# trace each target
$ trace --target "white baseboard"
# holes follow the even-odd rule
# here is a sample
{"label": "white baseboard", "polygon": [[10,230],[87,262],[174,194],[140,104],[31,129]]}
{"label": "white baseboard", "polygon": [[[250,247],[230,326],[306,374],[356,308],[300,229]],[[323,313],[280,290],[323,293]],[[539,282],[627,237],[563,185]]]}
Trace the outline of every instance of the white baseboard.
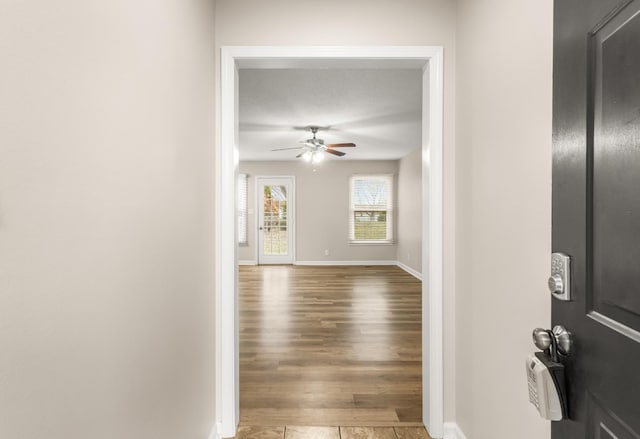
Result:
{"label": "white baseboard", "polygon": [[445,422],[443,426],[444,434],[444,439],[467,439],[466,435],[463,432],[455,422]]}
{"label": "white baseboard", "polygon": [[422,281],[422,274],[416,270],[406,265],[399,261],[398,260],[397,265],[398,267],[410,274],[419,280]]}
{"label": "white baseboard", "polygon": [[257,265],[257,261],[253,260],[239,260],[238,263],[238,265],[244,266],[249,265]]}
{"label": "white baseboard", "polygon": [[222,437],[218,432],[220,431],[219,424],[220,423],[214,423],[210,432],[208,439],[222,439]]}
{"label": "white baseboard", "polygon": [[348,265],[357,266],[378,266],[397,265],[397,261],[381,260],[359,261],[342,261],[328,260],[326,261],[296,261],[294,265],[309,266],[350,266]]}

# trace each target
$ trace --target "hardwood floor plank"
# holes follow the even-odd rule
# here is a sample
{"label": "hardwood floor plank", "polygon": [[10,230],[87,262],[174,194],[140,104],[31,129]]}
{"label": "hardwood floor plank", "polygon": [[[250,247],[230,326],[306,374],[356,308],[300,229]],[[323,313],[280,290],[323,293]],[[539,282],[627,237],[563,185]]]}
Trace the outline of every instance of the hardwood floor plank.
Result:
{"label": "hardwood floor plank", "polygon": [[410,422],[418,418],[422,418],[422,409],[413,407],[411,408],[396,408],[396,414],[399,421],[404,422]]}
{"label": "hardwood floor plank", "polygon": [[400,425],[395,409],[366,409],[366,410],[350,408],[341,409],[337,408],[297,408],[293,409],[271,408],[248,408],[241,411],[241,417],[240,421],[242,425],[286,425],[292,423],[291,419],[295,417],[295,423],[303,425],[316,426],[349,425],[374,425],[370,422],[375,422],[379,425]]}
{"label": "hardwood floor plank", "polygon": [[422,395],[411,395],[401,394],[388,393],[384,394],[353,394],[353,400],[356,406],[360,408],[375,408],[386,407],[390,405],[396,407],[396,411],[399,408],[406,408],[411,409],[415,407],[420,407]]}
{"label": "hardwood floor plank", "polygon": [[422,355],[421,348],[421,282],[397,267],[389,266],[358,266],[320,267],[288,266],[241,266],[240,271],[240,411],[242,425],[384,425],[419,424],[421,420]]}

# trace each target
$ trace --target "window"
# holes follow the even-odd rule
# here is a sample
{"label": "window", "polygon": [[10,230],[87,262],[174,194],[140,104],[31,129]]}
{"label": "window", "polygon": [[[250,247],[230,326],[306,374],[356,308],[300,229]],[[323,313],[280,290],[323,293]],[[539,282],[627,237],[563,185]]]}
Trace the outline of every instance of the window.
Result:
{"label": "window", "polygon": [[248,178],[247,174],[238,174],[238,197],[237,210],[238,221],[237,225],[238,231],[238,243],[241,245],[247,245],[248,241],[247,232],[247,220],[248,198]]}
{"label": "window", "polygon": [[350,178],[350,206],[349,219],[350,239],[351,243],[393,243],[393,175],[357,175]]}

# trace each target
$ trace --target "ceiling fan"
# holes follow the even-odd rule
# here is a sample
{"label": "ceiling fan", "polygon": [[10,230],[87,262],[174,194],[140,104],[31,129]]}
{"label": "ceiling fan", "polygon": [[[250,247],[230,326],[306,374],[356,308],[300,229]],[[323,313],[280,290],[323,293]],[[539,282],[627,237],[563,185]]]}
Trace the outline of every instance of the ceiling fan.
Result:
{"label": "ceiling fan", "polygon": [[312,133],[312,138],[300,142],[303,146],[296,147],[272,149],[274,151],[304,149],[296,158],[302,158],[313,163],[318,163],[324,159],[323,153],[331,154],[340,157],[345,156],[344,152],[336,150],[333,148],[350,147],[355,147],[355,143],[345,143],[325,144],[324,140],[316,137],[316,135],[320,127],[316,126],[309,126],[305,128]]}

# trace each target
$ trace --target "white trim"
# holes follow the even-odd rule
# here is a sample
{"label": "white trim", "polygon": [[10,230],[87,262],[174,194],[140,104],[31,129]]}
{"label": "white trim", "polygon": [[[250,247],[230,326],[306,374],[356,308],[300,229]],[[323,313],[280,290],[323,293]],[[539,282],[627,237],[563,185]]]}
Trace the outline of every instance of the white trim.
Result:
{"label": "white trim", "polygon": [[422,274],[416,270],[410,267],[399,261],[397,261],[396,265],[400,268],[406,272],[410,274],[419,280],[422,281]]}
{"label": "white trim", "polygon": [[463,432],[456,423],[452,422],[446,422],[443,426],[444,436],[443,434],[443,439],[467,439],[466,435]]}
{"label": "white trim", "polygon": [[238,375],[239,357],[237,338],[237,266],[236,196],[236,176],[238,172],[238,160],[236,108],[236,99],[238,83],[238,74],[234,59],[222,48],[220,79],[221,83],[220,96],[220,107],[225,111],[218,111],[220,128],[218,146],[215,150],[215,171],[216,175],[215,200],[216,209],[215,220],[215,308],[216,374],[215,383],[217,434],[224,437],[234,437],[239,420],[239,379]]}
{"label": "white trim", "polygon": [[399,60],[421,60],[428,61],[437,56],[438,52],[442,53],[442,46],[223,46],[220,55],[228,57],[237,63],[239,67],[245,67],[241,61],[247,60],[247,67],[251,67],[251,61],[258,59],[343,59],[347,60],[356,59],[369,60],[374,59]]}
{"label": "white trim", "polygon": [[234,436],[239,417],[237,298],[237,253],[235,213],[235,191],[235,176],[237,172],[237,67],[256,60],[298,59],[365,60],[377,59],[394,60],[416,60],[424,62],[422,127],[423,175],[422,183],[424,212],[422,228],[423,232],[423,273],[429,281],[423,283],[423,415],[423,422],[434,437],[443,437],[443,243],[442,239],[443,219],[443,48],[439,46],[238,46],[221,48],[221,59],[218,144],[216,150],[216,271],[215,299],[216,319],[216,396],[217,418],[222,436]]}
{"label": "white trim", "polygon": [[390,241],[348,241],[347,245],[356,247],[363,246],[361,247],[372,246],[388,246],[397,245],[397,241],[394,240]]}
{"label": "white trim", "polygon": [[256,260],[239,260],[238,263],[238,265],[243,266],[251,266],[258,265]]}
{"label": "white trim", "polygon": [[329,260],[325,261],[297,261],[294,265],[307,266],[396,266],[398,261],[384,260],[355,261],[350,260],[346,261],[342,260]]}
{"label": "white trim", "polygon": [[214,423],[208,436],[208,439],[222,439],[222,437],[218,432],[220,429],[219,423]]}
{"label": "white trim", "polygon": [[427,276],[427,282],[423,282],[423,307],[422,311],[423,337],[422,348],[423,370],[423,421],[429,432],[435,437],[441,437],[443,432],[444,412],[443,323],[443,217],[444,213],[443,162],[443,115],[444,97],[443,74],[443,47],[435,47],[430,50],[429,62],[425,66],[425,71],[429,75],[423,74],[422,149],[422,194],[423,200],[422,237],[422,274]]}

